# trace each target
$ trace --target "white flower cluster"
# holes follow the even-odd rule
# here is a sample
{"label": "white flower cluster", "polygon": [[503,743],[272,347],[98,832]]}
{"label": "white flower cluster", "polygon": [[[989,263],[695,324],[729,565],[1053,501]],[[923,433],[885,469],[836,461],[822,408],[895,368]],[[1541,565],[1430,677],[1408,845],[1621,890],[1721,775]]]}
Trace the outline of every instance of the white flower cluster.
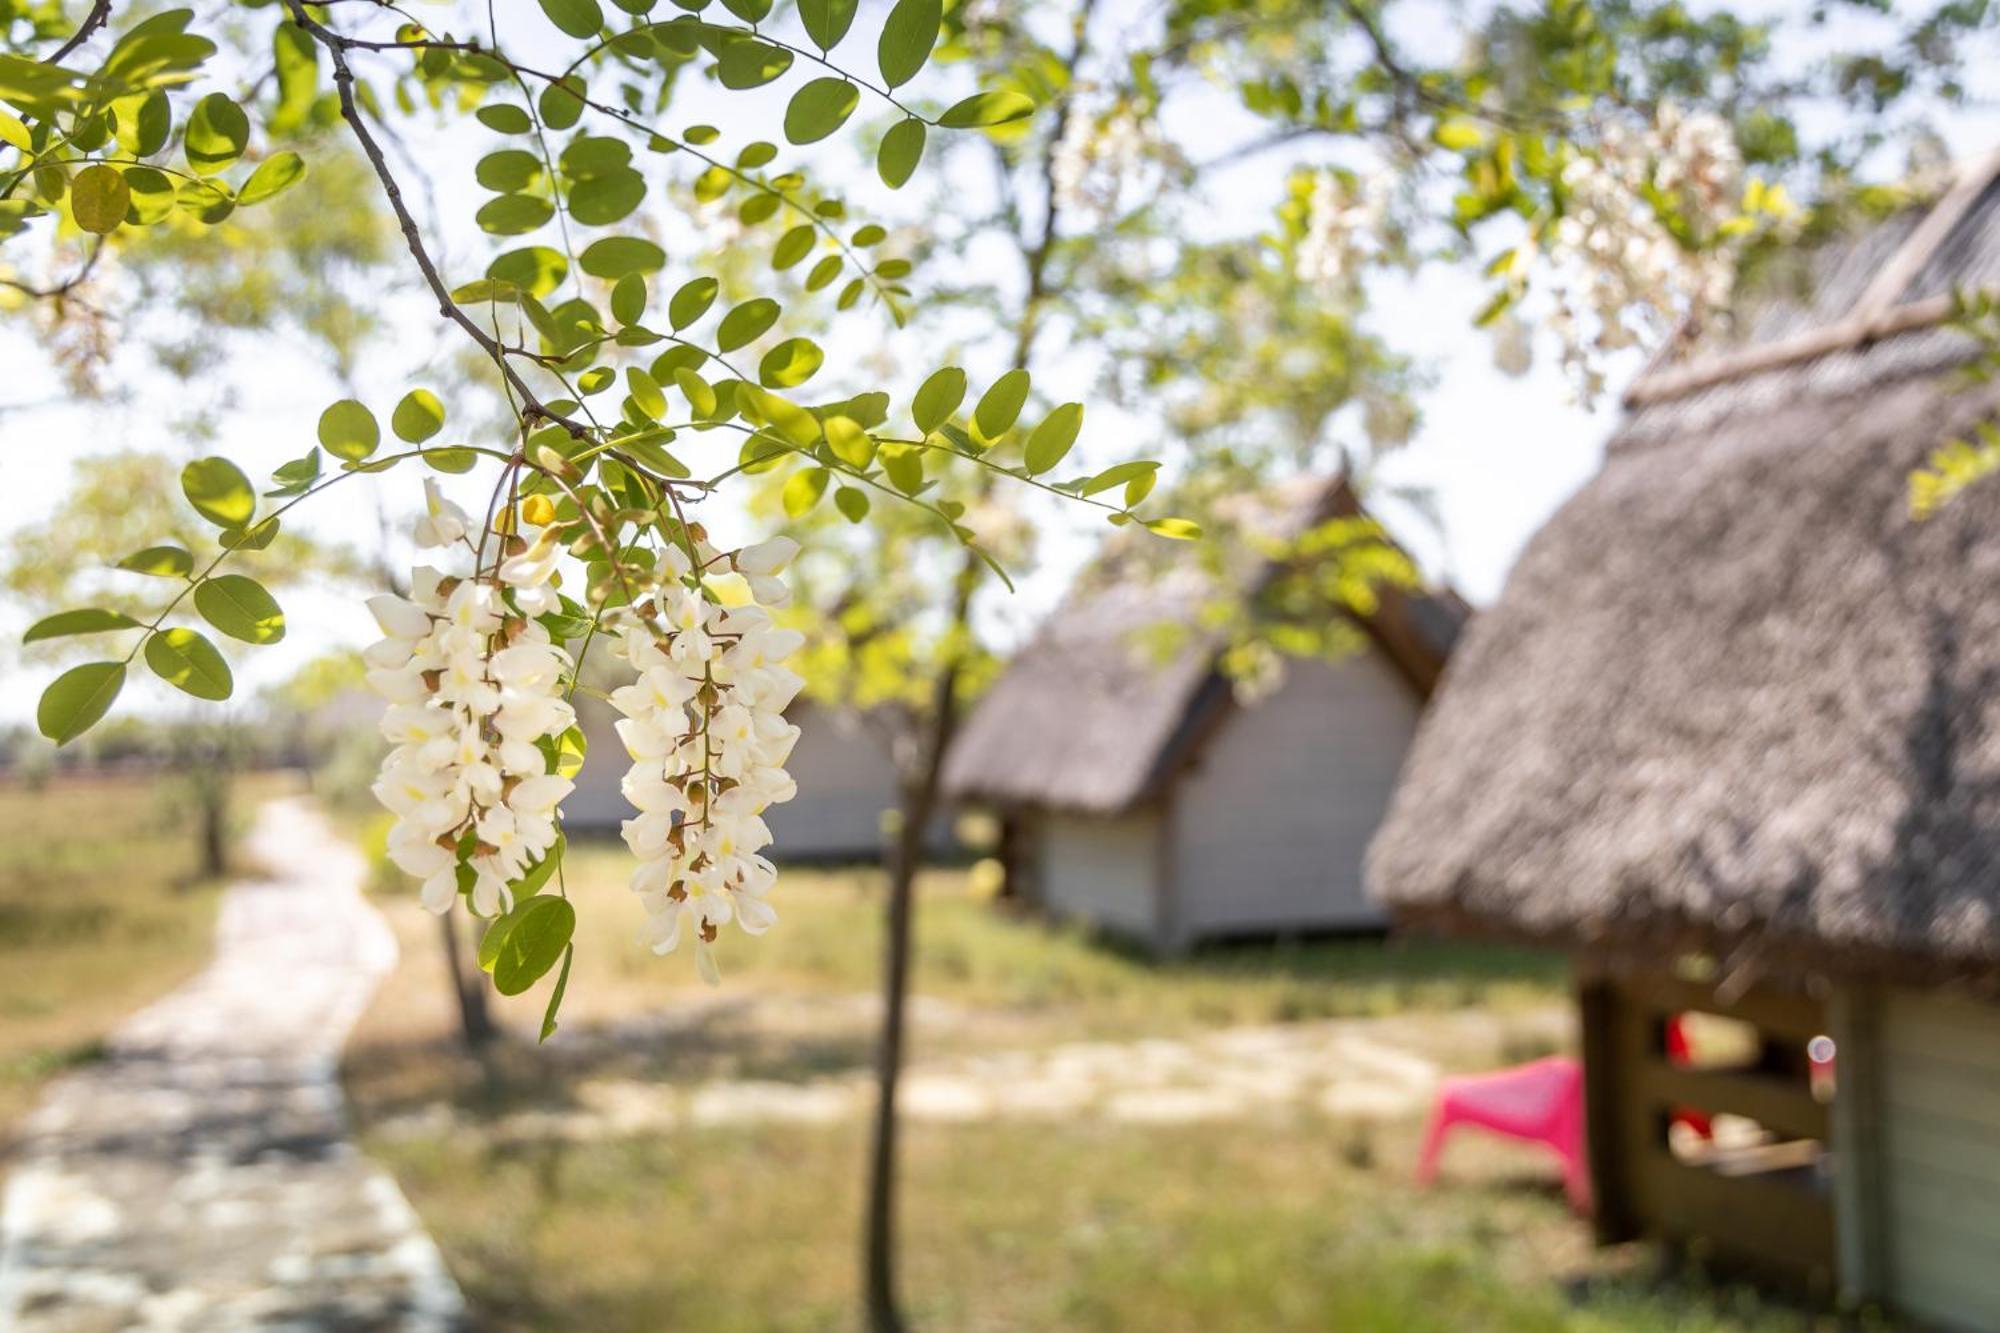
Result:
{"label": "white flower cluster", "polygon": [[[1604,387],[1600,354],[1635,346],[1644,335],[1661,336],[1679,319],[1720,307],[1730,297],[1737,247],[1722,241],[1724,223],[1735,213],[1742,186],[1742,162],[1727,122],[1709,112],[1687,114],[1663,103],[1652,126],[1642,134],[1616,123],[1606,128],[1598,155],[1577,157],[1562,173],[1569,201],[1548,245],[1554,309],[1548,321],[1561,346],[1563,361],[1587,401]],[[1672,233],[1647,196],[1655,191],[1676,203],[1697,246],[1691,249]]]}
{"label": "white flower cluster", "polygon": [[[457,579],[426,565],[413,570],[411,597],[377,596],[367,603],[386,637],[365,652],[369,685],[389,702],[381,732],[394,745],[372,790],[396,817],[387,852],[397,866],[422,880],[422,902],[432,912],[447,912],[458,895],[459,847],[471,833],[472,907],[483,916],[512,909],[510,882],[518,881],[557,841],[556,809],[572,788],[571,779],[555,774],[538,741],[563,734],[576,720],[564,693],[572,661],[532,617],[558,604],[552,582],[560,544],[547,528],[528,538],[508,537],[511,553],[491,576]],[[427,482],[427,511],[416,527],[420,547],[467,544],[468,517]]]}
{"label": "white flower cluster", "polygon": [[1148,170],[1169,152],[1156,124],[1123,102],[1095,112],[1073,103],[1051,161],[1051,175],[1057,203],[1064,212],[1102,221],[1116,216],[1128,193],[1142,183]]}
{"label": "white flower cluster", "polygon": [[1395,184],[1387,171],[1358,175],[1328,169],[1317,172],[1308,206],[1305,233],[1295,252],[1295,273],[1299,280],[1329,294],[1350,289],[1359,280],[1364,263],[1379,250],[1387,223]]}
{"label": "white flower cluster", "polygon": [[[634,763],[623,780],[624,795],[640,813],[623,824],[624,839],[640,862],[630,880],[648,915],[647,938],[656,953],[669,953],[691,932],[700,973],[712,983],[718,974],[710,948],[721,926],[733,920],[748,934],[762,934],[776,917],[765,897],[776,880],[776,869],[760,852],[771,842],[763,811],[794,796],[795,786],[784,768],[799,731],[781,715],[804,681],[781,664],[804,640],[796,631],[775,627],[765,607],[784,605],[790,594],[778,576],[798,548],[789,539],[779,538],[724,555],[698,540],[692,558],[674,547],[661,566],[673,576],[658,593],[639,605],[621,633],[619,655],[638,673],[636,681],[611,693],[610,702],[624,716],[616,727]],[[753,601],[728,607],[712,597],[707,577],[730,572],[744,576]]]}

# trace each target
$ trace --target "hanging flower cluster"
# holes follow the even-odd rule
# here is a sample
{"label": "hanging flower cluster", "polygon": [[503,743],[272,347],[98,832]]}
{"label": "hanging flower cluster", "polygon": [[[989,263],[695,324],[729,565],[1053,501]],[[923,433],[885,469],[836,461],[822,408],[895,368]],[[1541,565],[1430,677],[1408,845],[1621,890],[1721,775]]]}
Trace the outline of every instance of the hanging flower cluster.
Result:
{"label": "hanging flower cluster", "polygon": [[1294,253],[1295,272],[1299,280],[1331,296],[1350,289],[1357,283],[1367,262],[1382,252],[1394,190],[1394,179],[1386,170],[1360,174],[1337,168],[1316,172],[1306,210],[1305,232]]}
{"label": "hanging flower cluster", "polygon": [[[622,825],[625,841],[639,861],[630,883],[648,913],[647,939],[658,954],[670,952],[691,932],[700,973],[712,983],[718,974],[711,950],[720,927],[734,920],[747,934],[761,934],[776,918],[766,899],[777,872],[760,851],[771,842],[763,811],[794,796],[795,786],[783,766],[799,734],[781,715],[804,682],[781,663],[802,645],[803,635],[774,625],[766,608],[785,604],[790,594],[778,575],[798,548],[789,539],[779,538],[724,555],[697,538],[691,554],[672,548],[662,563],[671,579],[636,609],[622,630],[618,654],[638,673],[635,682],[611,693],[610,702],[624,716],[616,727],[633,761],[622,789],[639,814]],[[726,606],[714,596],[713,576],[732,572],[744,577],[753,601]]]}
{"label": "hanging flower cluster", "polygon": [[[509,548],[493,573],[458,579],[427,565],[413,569],[410,598],[380,595],[367,603],[386,637],[366,651],[368,683],[389,702],[381,732],[393,744],[373,791],[396,817],[387,852],[396,865],[422,881],[422,902],[441,914],[467,889],[475,912],[489,916],[513,909],[509,884],[519,880],[556,844],[557,808],[574,784],[554,771],[553,741],[576,720],[564,694],[573,662],[533,617],[555,606],[554,571],[561,546],[550,527],[504,538]],[[469,546],[467,515],[426,481],[426,512],[416,526],[419,547]]]}
{"label": "hanging flower cluster", "polygon": [[1071,107],[1051,161],[1051,179],[1058,205],[1064,212],[1104,223],[1131,205],[1131,199],[1175,164],[1175,154],[1162,136],[1156,122],[1139,107],[1122,100],[1093,109],[1080,98]]}
{"label": "hanging flower cluster", "polygon": [[1586,402],[1603,390],[1601,355],[1637,345],[1644,336],[1661,337],[1676,320],[1720,308],[1731,295],[1739,246],[1750,229],[1735,222],[1743,189],[1741,158],[1728,123],[1712,113],[1684,114],[1669,102],[1658,109],[1653,126],[1641,132],[1617,122],[1605,127],[1597,155],[1579,156],[1562,171],[1566,208],[1546,241],[1554,305],[1548,323],[1561,348],[1562,361]]}

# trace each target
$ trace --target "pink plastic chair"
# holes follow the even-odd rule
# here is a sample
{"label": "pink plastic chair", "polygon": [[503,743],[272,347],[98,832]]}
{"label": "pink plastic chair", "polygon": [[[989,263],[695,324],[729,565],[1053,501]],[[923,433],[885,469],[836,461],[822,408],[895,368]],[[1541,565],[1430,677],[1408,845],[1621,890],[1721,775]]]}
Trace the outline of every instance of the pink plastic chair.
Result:
{"label": "pink plastic chair", "polygon": [[1567,1057],[1550,1057],[1494,1073],[1448,1078],[1441,1084],[1419,1160],[1417,1178],[1423,1186],[1433,1181],[1446,1134],[1458,1124],[1476,1125],[1503,1136],[1547,1146],[1562,1162],[1566,1193],[1573,1207],[1582,1214],[1590,1209],[1591,1193],[1585,1154],[1584,1110],[1581,1065]]}

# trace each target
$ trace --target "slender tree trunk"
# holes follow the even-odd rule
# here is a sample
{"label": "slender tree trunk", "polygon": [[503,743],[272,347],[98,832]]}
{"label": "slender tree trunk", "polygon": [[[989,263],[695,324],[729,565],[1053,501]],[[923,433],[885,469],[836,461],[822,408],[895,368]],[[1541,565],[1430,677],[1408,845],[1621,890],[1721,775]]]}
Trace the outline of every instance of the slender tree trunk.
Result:
{"label": "slender tree trunk", "polygon": [[486,993],[476,972],[468,974],[460,945],[456,912],[441,915],[438,919],[449,980],[455,996],[460,1020],[462,1041],[467,1051],[476,1054],[488,1045],[494,1034],[487,1006]]}
{"label": "slender tree trunk", "polygon": [[[868,1168],[863,1275],[870,1333],[902,1333],[904,1326],[897,1295],[895,1274],[898,1117],[896,1103],[904,1045],[907,991],[911,960],[915,880],[925,858],[927,834],[938,808],[942,763],[958,721],[957,684],[964,658],[963,648],[952,650],[933,684],[933,696],[917,770],[903,791],[901,825],[888,850],[882,1024],[876,1054],[876,1099]],[[978,578],[977,558],[969,556],[959,575],[952,626],[962,633]]]}

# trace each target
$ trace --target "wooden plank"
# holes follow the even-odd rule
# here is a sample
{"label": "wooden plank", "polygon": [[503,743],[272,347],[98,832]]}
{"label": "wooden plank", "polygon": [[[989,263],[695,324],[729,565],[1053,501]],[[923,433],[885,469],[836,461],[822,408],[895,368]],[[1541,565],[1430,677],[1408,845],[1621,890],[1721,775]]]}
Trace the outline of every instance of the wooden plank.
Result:
{"label": "wooden plank", "polygon": [[1726,1177],[1678,1162],[1663,1152],[1650,1155],[1638,1163],[1638,1179],[1651,1224],[1663,1235],[1682,1241],[1700,1241],[1733,1263],[1806,1287],[1831,1287],[1835,1257],[1834,1219],[1828,1198],[1792,1178]]}
{"label": "wooden plank", "polygon": [[1883,1067],[1885,1112],[1891,1120],[1905,1108],[1973,1123],[2000,1124],[2000,1085],[1966,1078],[1962,1070],[1928,1061],[1913,1061],[1891,1058]]}
{"label": "wooden plank", "polygon": [[1767,990],[1752,990],[1730,1002],[1721,1002],[1712,988],[1661,974],[1651,974],[1633,981],[1627,991],[1634,1002],[1663,1016],[1690,1010],[1746,1021],[1770,1034],[1803,1043],[1826,1032],[1825,1006],[1807,997]]}
{"label": "wooden plank", "polygon": [[1829,999],[1829,1025],[1838,1049],[1837,1091],[1831,1107],[1831,1138],[1839,1286],[1842,1303],[1851,1308],[1885,1297],[1891,1284],[1882,1136],[1883,1114],[1879,1036],[1880,996],[1874,989],[1842,987]]}
{"label": "wooden plank", "polygon": [[1903,1236],[1928,1229],[1977,1239],[1981,1249],[1989,1257],[2000,1256],[2000,1192],[1988,1180],[1968,1175],[1946,1163],[1908,1161],[1892,1167],[1891,1206],[1893,1210],[1891,1230],[1900,1246]]}
{"label": "wooden plank", "polygon": [[1813,1099],[1808,1088],[1798,1082],[1752,1072],[1677,1067],[1665,1061],[1649,1061],[1638,1070],[1636,1094],[1662,1111],[1683,1105],[1707,1112],[1723,1112],[1748,1117],[1770,1131],[1789,1138],[1826,1140],[1830,1131],[1827,1107]]}
{"label": "wooden plank", "polygon": [[1623,1167],[1625,1158],[1621,1145],[1626,1108],[1623,1092],[1625,1066],[1618,1028],[1622,1003],[1614,984],[1601,978],[1580,978],[1577,989],[1584,1077],[1587,1158],[1593,1191],[1595,1236],[1600,1244],[1617,1244],[1637,1238],[1641,1234]]}

